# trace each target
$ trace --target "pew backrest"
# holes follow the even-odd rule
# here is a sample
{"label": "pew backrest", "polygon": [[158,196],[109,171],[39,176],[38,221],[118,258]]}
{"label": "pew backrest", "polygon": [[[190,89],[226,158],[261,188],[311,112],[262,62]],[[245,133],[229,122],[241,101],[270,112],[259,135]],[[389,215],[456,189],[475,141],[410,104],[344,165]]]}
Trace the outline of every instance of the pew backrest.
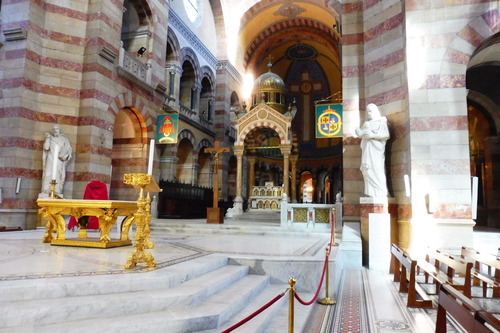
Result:
{"label": "pew backrest", "polygon": [[449,285],[442,285],[439,292],[438,305],[438,311],[436,321],[436,333],[443,333],[447,332],[446,325],[446,315],[447,313],[457,321],[467,332],[474,333],[492,333],[484,324],[485,322],[489,323],[490,317],[486,318],[477,318],[482,315],[483,309],[478,305],[463,294],[459,292]]}
{"label": "pew backrest", "polygon": [[[472,273],[477,286],[481,280],[483,284],[483,297],[486,297],[486,287],[488,285],[493,287],[493,297],[500,297],[500,256],[496,256],[488,253],[481,253],[474,249],[463,246],[461,250],[461,257],[472,262],[474,266]],[[500,255],[500,248],[498,253]],[[486,270],[482,269],[486,267]]]}
{"label": "pew backrest", "polygon": [[[434,266],[437,272],[441,271],[443,265],[447,267],[445,273],[447,277],[447,283],[458,289],[463,291],[464,295],[470,298],[472,290],[472,271],[473,265],[471,262],[467,262],[458,257],[456,257],[438,250],[430,250],[428,253],[428,260],[434,259]],[[454,282],[455,278],[455,274],[459,274],[464,279],[462,284],[458,284]]]}

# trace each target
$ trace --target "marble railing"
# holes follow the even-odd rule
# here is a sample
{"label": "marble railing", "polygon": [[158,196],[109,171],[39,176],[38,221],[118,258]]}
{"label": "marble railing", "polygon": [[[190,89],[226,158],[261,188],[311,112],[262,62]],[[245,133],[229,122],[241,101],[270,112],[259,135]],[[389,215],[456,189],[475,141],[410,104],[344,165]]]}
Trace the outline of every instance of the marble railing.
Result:
{"label": "marble railing", "polygon": [[142,82],[146,84],[151,85],[151,80],[152,70],[150,64],[145,64],[140,61],[127,52],[125,50],[123,47],[120,47],[119,60],[119,67],[129,74]]}
{"label": "marble railing", "polygon": [[197,112],[188,107],[184,106],[183,104],[179,103],[179,107],[180,113],[189,119],[196,121],[197,119]]}
{"label": "marble railing", "polygon": [[212,120],[209,120],[199,114],[198,113],[197,111],[185,106],[181,103],[179,103],[179,107],[180,113],[181,114],[193,122],[193,125],[198,125],[202,127],[211,131],[215,130]]}
{"label": "marble railing", "polygon": [[324,229],[330,230],[333,221],[335,217],[335,205],[331,204],[308,204],[304,203],[300,204],[291,204],[283,201],[281,205],[281,226],[290,227]]}

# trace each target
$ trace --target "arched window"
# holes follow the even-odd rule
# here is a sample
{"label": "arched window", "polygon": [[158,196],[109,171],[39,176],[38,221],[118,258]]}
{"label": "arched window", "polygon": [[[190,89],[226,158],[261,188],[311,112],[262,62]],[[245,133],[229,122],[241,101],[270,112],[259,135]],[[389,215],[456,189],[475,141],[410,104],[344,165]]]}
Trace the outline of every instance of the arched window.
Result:
{"label": "arched window", "polygon": [[123,47],[128,53],[141,56],[150,48],[149,41],[151,34],[151,26],[150,28],[151,14],[149,8],[142,0],[125,0],[123,7],[124,14],[123,12],[121,35],[121,39],[123,43]]}
{"label": "arched window", "polygon": [[190,21],[194,23],[198,22],[201,16],[201,0],[184,0],[184,7],[186,11],[186,13]]}

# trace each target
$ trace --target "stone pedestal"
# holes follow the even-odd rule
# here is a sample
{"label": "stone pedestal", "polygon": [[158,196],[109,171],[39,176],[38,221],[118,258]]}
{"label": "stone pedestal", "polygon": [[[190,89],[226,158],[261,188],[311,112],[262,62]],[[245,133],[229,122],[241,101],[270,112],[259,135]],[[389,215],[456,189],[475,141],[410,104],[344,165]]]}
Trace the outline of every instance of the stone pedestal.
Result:
{"label": "stone pedestal", "polygon": [[[363,266],[369,266],[369,244],[370,240],[369,233],[369,214],[372,213],[390,214],[390,243],[397,243],[397,237],[398,233],[397,226],[397,206],[395,198],[379,197],[361,197],[360,200],[361,233],[363,253]],[[388,251],[390,251],[389,247]]]}
{"label": "stone pedestal", "polygon": [[207,209],[207,223],[210,224],[221,224],[224,222],[221,208],[217,207],[218,208],[212,207],[208,208]]}
{"label": "stone pedestal", "polygon": [[386,213],[370,213],[368,218],[369,230],[369,246],[368,250],[369,254],[369,268],[373,270],[378,270],[386,273],[389,269],[390,265],[391,231],[390,214]]}

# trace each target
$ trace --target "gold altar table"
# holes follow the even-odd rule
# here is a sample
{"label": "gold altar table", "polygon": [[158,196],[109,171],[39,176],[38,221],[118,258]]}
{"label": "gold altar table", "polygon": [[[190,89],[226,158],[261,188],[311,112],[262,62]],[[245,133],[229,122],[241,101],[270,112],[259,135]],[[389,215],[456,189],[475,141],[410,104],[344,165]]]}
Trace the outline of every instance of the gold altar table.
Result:
{"label": "gold altar table", "polygon": [[[120,246],[131,245],[132,243],[129,237],[129,231],[131,226],[135,221],[135,214],[138,208],[137,201],[101,200],[88,200],[78,199],[74,200],[56,199],[38,199],[37,202],[40,207],[39,212],[47,221],[46,231],[42,241],[45,243],[50,243],[54,245],[77,246],[84,247],[107,248]],[[73,216],[78,220],[83,216],[94,216],[98,217],[100,233],[100,238],[87,238],[87,230],[81,227],[78,238],[66,239],[66,227],[63,215],[69,215]],[[119,216],[126,216],[121,225],[120,239],[111,239],[110,234],[111,229]],[[57,235],[54,239],[53,235],[54,231]]]}

